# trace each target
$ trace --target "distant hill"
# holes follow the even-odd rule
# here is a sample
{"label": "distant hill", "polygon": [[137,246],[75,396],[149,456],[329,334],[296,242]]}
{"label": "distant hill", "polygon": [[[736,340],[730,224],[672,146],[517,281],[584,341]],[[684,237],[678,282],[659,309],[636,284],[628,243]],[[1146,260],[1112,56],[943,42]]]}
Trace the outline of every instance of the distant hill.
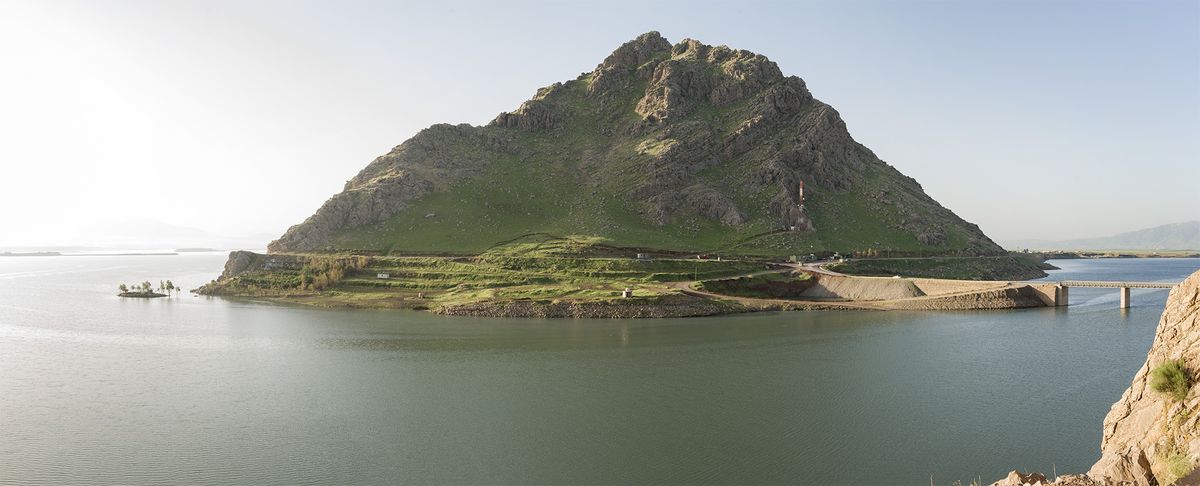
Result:
{"label": "distant hill", "polygon": [[478,253],[498,243],[533,234],[600,236],[609,245],[669,250],[782,255],[826,251],[889,250],[911,254],[997,254],[1004,251],[981,231],[929,197],[915,180],[900,173],[852,138],[835,108],[814,98],[801,78],[784,75],[776,64],[760,54],[686,39],[673,45],[654,31],[620,46],[591,72],[541,89],[512,113],[502,113],[486,126],[439,124],[426,129],[369,164],[313,215],[269,245],[271,252],[319,250],[367,250],[390,252]]}
{"label": "distant hill", "polygon": [[1054,241],[1050,240],[1018,240],[1007,243],[1006,247],[1015,250],[1027,248],[1037,250],[1200,250],[1200,221],[1179,222],[1105,237],[1101,237]]}

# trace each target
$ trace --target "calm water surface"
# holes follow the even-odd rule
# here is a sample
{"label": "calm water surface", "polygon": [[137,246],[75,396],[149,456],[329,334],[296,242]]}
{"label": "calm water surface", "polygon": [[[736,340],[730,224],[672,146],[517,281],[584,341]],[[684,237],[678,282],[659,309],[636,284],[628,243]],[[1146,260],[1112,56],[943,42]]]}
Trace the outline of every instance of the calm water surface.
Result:
{"label": "calm water surface", "polygon": [[[772,313],[693,319],[639,320],[551,320],[450,318],[415,312],[321,310],[189,296],[155,300],[117,299],[116,283],[170,278],[190,289],[218,275],[225,259],[221,253],[172,256],[4,257],[0,267],[0,483],[551,483],[848,483],[927,484],[979,477],[989,483],[1015,468],[1082,472],[1098,458],[1102,418],[1144,361],[1167,291],[1134,291],[1134,309],[1118,311],[1116,290],[1071,289],[1071,308],[941,313],[880,312]],[[1199,259],[1062,260],[1052,278],[1178,281],[1200,267]]]}

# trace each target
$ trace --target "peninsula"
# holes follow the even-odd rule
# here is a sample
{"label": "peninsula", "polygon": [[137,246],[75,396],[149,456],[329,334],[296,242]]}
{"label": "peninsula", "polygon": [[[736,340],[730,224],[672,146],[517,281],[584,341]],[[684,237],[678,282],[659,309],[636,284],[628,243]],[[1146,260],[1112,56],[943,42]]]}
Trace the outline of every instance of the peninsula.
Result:
{"label": "peninsula", "polygon": [[[813,97],[802,79],[784,75],[776,64],[760,54],[686,39],[673,44],[652,31],[620,46],[591,72],[542,88],[513,112],[501,113],[487,125],[433,125],[373,161],[312,215],[270,244],[266,255],[234,251],[221,277],[197,290],[201,294],[255,296],[317,305],[424,308],[452,315],[638,316],[701,315],[768,308],[838,307],[834,297],[805,303],[787,296],[764,305],[723,297],[716,290],[740,285],[711,280],[737,278],[768,282],[766,287],[802,287],[825,278],[797,266],[806,261],[836,259],[852,274],[858,258],[904,259],[905,276],[1015,280],[1044,276],[1039,259],[1006,252],[978,229],[929,197],[920,186],[852,138],[837,111]],[[862,272],[891,271],[875,266]]]}

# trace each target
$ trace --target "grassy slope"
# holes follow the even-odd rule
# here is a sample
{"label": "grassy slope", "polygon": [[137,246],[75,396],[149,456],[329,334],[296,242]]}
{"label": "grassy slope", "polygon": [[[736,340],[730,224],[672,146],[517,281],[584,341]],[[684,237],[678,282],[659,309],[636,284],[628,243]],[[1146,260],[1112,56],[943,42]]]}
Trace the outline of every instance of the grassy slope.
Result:
{"label": "grassy slope", "polygon": [[[485,301],[546,300],[597,301],[618,298],[624,288],[634,289],[634,301],[644,302],[679,293],[664,282],[719,278],[749,273],[763,268],[761,263],[706,260],[663,259],[639,260],[623,257],[583,257],[597,240],[590,238],[558,238],[535,236],[489,250],[474,258],[373,256],[363,269],[351,272],[333,287],[320,292],[298,290],[300,270],[279,268],[248,272],[221,283],[229,294],[283,297],[302,303],[372,307],[432,307]],[[378,273],[390,273],[389,279],[377,278]]]}
{"label": "grassy slope", "polygon": [[[840,251],[844,253],[869,249],[916,252],[951,252],[966,245],[967,236],[961,228],[949,224],[948,241],[941,249],[921,245],[912,234],[891,227],[898,215],[893,208],[870,203],[863,195],[896,186],[896,175],[871,167],[858,191],[823,191],[811,186],[808,209],[818,230],[813,233],[791,232],[755,237],[778,229],[778,223],[764,214],[774,189],[732,191],[738,204],[751,218],[745,225],[730,227],[704,217],[681,217],[660,228],[645,221],[625,194],[647,174],[638,168],[662,145],[650,136],[632,139],[603,134],[596,127],[613,124],[610,119],[635,116],[631,110],[591,111],[585,94],[586,79],[569,82],[544,100],[561,113],[570,113],[560,130],[534,133],[495,127],[479,127],[510,139],[522,155],[494,154],[480,175],[447,192],[434,192],[386,222],[344,232],[334,238],[334,247],[415,253],[475,254],[505,240],[532,233],[602,235],[613,245],[687,251],[736,253],[750,255],[784,255]],[[699,177],[715,187],[753,187],[751,165],[745,160],[729,160],[700,172]],[[729,132],[748,114],[748,101],[719,109],[701,105],[683,121],[705,120]],[[632,106],[644,86],[634,86],[616,106]],[[743,157],[763,157],[753,152]]]}

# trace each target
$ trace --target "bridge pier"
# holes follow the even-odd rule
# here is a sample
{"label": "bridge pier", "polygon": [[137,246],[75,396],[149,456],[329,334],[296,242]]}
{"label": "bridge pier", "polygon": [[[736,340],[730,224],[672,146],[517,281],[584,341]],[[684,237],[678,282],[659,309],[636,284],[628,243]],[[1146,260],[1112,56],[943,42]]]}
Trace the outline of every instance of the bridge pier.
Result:
{"label": "bridge pier", "polygon": [[1025,284],[1036,293],[1038,298],[1044,305],[1057,307],[1069,305],[1069,287],[1108,288],[1115,288],[1119,290],[1120,299],[1120,309],[1128,309],[1131,305],[1131,289],[1137,288],[1142,289],[1172,289],[1177,283],[1154,282],[1107,281],[1061,281],[1057,282],[1010,282],[1009,285]]}

